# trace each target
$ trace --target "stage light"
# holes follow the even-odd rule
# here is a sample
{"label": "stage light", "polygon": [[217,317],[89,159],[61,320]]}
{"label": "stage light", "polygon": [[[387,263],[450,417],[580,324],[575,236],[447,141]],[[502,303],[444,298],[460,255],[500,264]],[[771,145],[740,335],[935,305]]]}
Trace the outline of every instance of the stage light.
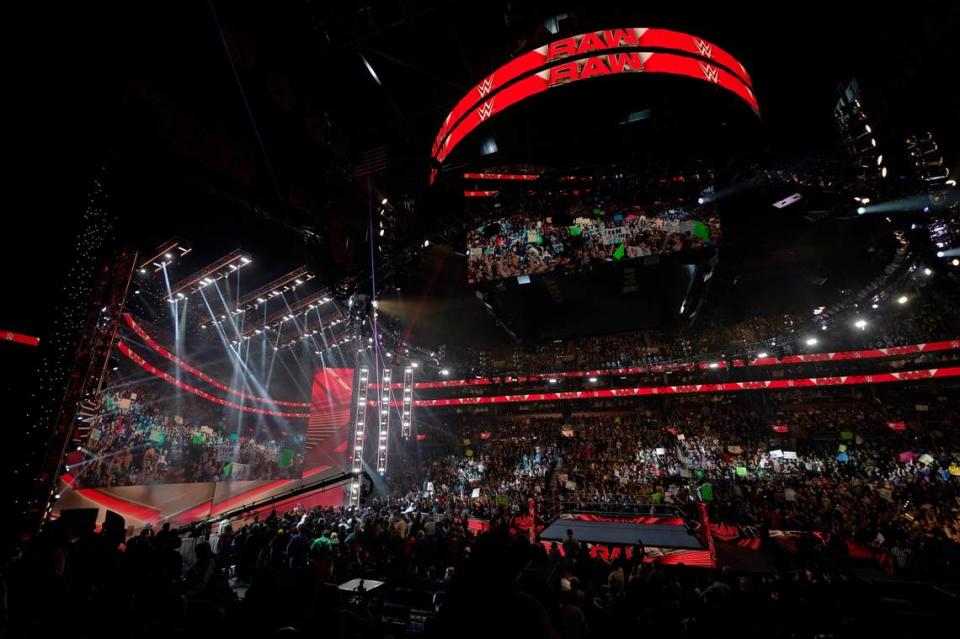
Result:
{"label": "stage light", "polygon": [[877,303],[873,303],[872,306],[873,309],[877,309],[879,308],[879,304]]}
{"label": "stage light", "polygon": [[872,133],[872,129],[870,125],[868,123],[865,127],[865,130],[867,134]]}
{"label": "stage light", "polygon": [[385,235],[385,229],[383,229],[381,228],[379,232],[379,236],[382,237]]}
{"label": "stage light", "polygon": [[146,274],[148,269],[142,268],[140,269],[139,270],[140,274]]}
{"label": "stage light", "polygon": [[140,290],[138,289],[134,291],[134,294],[138,295],[140,294]]}
{"label": "stage light", "polygon": [[52,497],[55,501],[60,499],[60,497],[61,497],[59,493],[55,493]]}
{"label": "stage light", "polygon": [[597,382],[597,378],[595,377],[590,377],[588,381],[592,383],[596,383]]}
{"label": "stage light", "polygon": [[409,365],[413,368],[418,368],[419,364],[418,362],[413,362]]}
{"label": "stage light", "polygon": [[943,256],[945,255],[943,251],[938,251],[935,255],[939,258],[945,257]]}
{"label": "stage light", "polygon": [[554,378],[551,378],[547,381],[551,384],[555,384],[559,381],[558,380]]}
{"label": "stage light", "polygon": [[805,343],[809,346],[813,346],[817,344],[818,342],[817,338],[813,337],[811,337],[807,339]]}
{"label": "stage light", "polygon": [[273,349],[274,351],[278,351],[280,349],[276,346],[274,346]]}
{"label": "stage light", "polygon": [[954,179],[948,179],[950,180],[946,180],[944,184],[947,186],[955,187],[956,185],[956,180]]}
{"label": "stage light", "polygon": [[440,372],[440,374],[444,376],[448,376],[449,374],[449,370],[447,369],[442,369]]}
{"label": "stage light", "polygon": [[719,363],[715,362],[713,362],[709,364],[709,368],[714,369],[720,368],[719,367]]}
{"label": "stage light", "polygon": [[768,353],[766,352],[761,352],[757,354],[757,358],[761,358],[760,359],[768,357]]}
{"label": "stage light", "polygon": [[386,205],[388,204],[388,198],[384,197],[381,201],[381,205],[385,206]]}
{"label": "stage light", "polygon": [[859,319],[855,321],[854,326],[862,330],[866,328],[867,324],[867,321],[863,319]]}
{"label": "stage light", "polygon": [[429,247],[430,243],[430,241],[428,240],[424,240],[423,245],[424,249],[425,248]]}
{"label": "stage light", "polygon": [[703,197],[699,197],[697,201],[698,205],[702,205],[705,203],[705,199]]}
{"label": "stage light", "polygon": [[873,138],[871,138],[870,142],[872,147],[876,147],[877,145],[877,143],[875,139]]}
{"label": "stage light", "polygon": [[883,166],[881,170],[881,175],[883,178],[887,177],[887,171],[888,173],[887,167]]}
{"label": "stage light", "polygon": [[877,166],[882,166],[883,156],[882,154],[879,154],[877,160]]}
{"label": "stage light", "polygon": [[933,271],[929,268],[925,268],[924,271],[923,271],[926,276],[929,276],[933,274]]}
{"label": "stage light", "polygon": [[168,253],[166,253],[165,256],[166,259],[172,259],[172,254]]}
{"label": "stage light", "polygon": [[251,258],[244,256],[242,256],[241,259],[242,263],[245,264],[249,264],[252,260]]}
{"label": "stage light", "polygon": [[861,206],[857,208],[857,213],[861,215],[865,213],[866,213],[866,208]]}
{"label": "stage light", "polygon": [[951,263],[952,263],[953,266],[960,266],[960,259],[954,258]]}
{"label": "stage light", "polygon": [[900,296],[897,301],[900,304],[906,304],[908,300],[908,296]]}
{"label": "stage light", "polygon": [[368,72],[378,85],[383,86],[378,76],[371,65],[364,56],[360,54],[361,59]]}

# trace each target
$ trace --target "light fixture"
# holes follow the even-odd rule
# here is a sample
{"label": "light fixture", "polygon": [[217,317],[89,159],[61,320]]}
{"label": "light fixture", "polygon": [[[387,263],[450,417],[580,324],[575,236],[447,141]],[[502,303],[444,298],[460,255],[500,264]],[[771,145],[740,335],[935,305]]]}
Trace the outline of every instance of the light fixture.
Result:
{"label": "light fixture", "polygon": [[388,198],[384,197],[381,201],[381,205],[385,206],[388,202]]}
{"label": "light fixture", "polygon": [[444,376],[448,376],[449,374],[449,370],[447,369],[443,369],[439,372]]}
{"label": "light fixture", "polygon": [[867,325],[867,321],[864,319],[857,319],[854,324],[857,328],[861,329],[865,329]]}
{"label": "light fixture", "polygon": [[960,266],[960,259],[956,258],[954,258],[951,263],[952,263],[953,266]]}
{"label": "light fixture", "polygon": [[904,295],[905,296],[900,296],[897,300],[898,303],[902,305],[903,304],[907,303],[908,299],[908,297]]}
{"label": "light fixture", "polygon": [[813,337],[811,337],[806,340],[806,345],[811,346],[816,345],[818,342],[817,338]]}
{"label": "light fixture", "polygon": [[709,364],[709,368],[714,369],[720,368],[719,367],[719,363],[715,362],[713,362]]}
{"label": "light fixture", "polygon": [[588,382],[595,383],[597,382],[597,378],[595,377],[590,377]]}
{"label": "light fixture", "polygon": [[418,362],[413,362],[409,365],[413,368],[418,368],[419,364]]}
{"label": "light fixture", "polygon": [[857,214],[861,215],[865,213],[866,213],[866,208],[862,206],[857,208]]}
{"label": "light fixture", "polygon": [[933,274],[933,271],[929,268],[924,268],[924,271],[923,271],[926,276],[929,276]]}
{"label": "light fixture", "polygon": [[760,359],[768,357],[768,353],[766,352],[761,352],[757,354],[757,358],[761,358]]}

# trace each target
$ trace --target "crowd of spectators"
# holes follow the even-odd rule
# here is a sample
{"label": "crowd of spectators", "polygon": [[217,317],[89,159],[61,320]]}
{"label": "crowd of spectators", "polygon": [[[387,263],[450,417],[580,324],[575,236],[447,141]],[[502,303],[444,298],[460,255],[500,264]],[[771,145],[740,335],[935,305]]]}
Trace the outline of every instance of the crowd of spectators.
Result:
{"label": "crowd of spectators", "polygon": [[466,237],[468,278],[470,283],[522,275],[529,275],[561,269],[579,270],[605,262],[693,250],[715,245],[720,235],[719,219],[712,215],[695,215],[679,209],[657,210],[631,203],[611,200],[578,199],[571,201],[552,201],[543,209],[515,211],[499,220],[468,232]]}
{"label": "crowd of spectators", "polygon": [[[477,419],[493,431],[486,441],[471,441],[470,456],[451,454],[448,446],[405,467],[404,475],[432,482],[435,491],[463,495],[478,487],[485,496],[502,494],[519,507],[526,496],[551,507],[612,509],[629,504],[684,504],[699,498],[709,503],[715,521],[754,530],[802,531],[854,542],[898,558],[904,573],[940,574],[945,566],[956,572],[960,537],[960,438],[951,430],[957,417],[951,396],[940,396],[930,403],[907,396],[880,403],[874,398],[823,391],[822,396],[781,393],[773,408],[769,398],[743,396],[719,401],[698,397],[672,398],[657,408],[535,418],[501,419],[495,428],[489,415]],[[557,467],[549,486],[538,478],[517,495],[503,477],[523,476],[524,466],[516,462],[535,447],[554,452]]]}
{"label": "crowd of spectators", "polygon": [[231,417],[228,410],[219,405],[178,394],[159,394],[155,384],[138,384],[119,387],[102,393],[99,410],[93,419],[84,449],[73,453],[69,461],[78,486],[119,486],[158,483],[182,483],[256,479],[289,479],[299,477],[302,471],[303,436],[295,432],[296,424],[277,425],[257,416]]}
{"label": "crowd of spectators", "polygon": [[[728,636],[756,631],[777,636],[851,635],[886,626],[870,615],[880,595],[846,554],[845,540],[857,543],[890,559],[874,569],[897,579],[951,580],[960,566],[960,465],[954,391],[890,390],[879,396],[824,389],[728,398],[678,398],[598,412],[535,414],[460,413],[396,453],[385,487],[357,508],[294,508],[186,531],[146,528],[133,538],[107,524],[98,533],[52,523],[3,570],[9,586],[11,636],[50,636],[71,627],[74,632],[174,637],[224,633],[265,636],[386,637],[425,631],[428,636],[602,637],[612,634],[680,632],[689,637]],[[686,504],[706,504],[714,524],[749,530],[760,542],[757,552],[777,555],[776,569],[762,573],[663,565],[644,561],[643,553],[604,555],[572,536],[560,544],[532,544],[520,521],[536,526],[527,505],[532,498],[542,516],[559,507],[614,509],[668,503],[695,517]],[[799,543],[788,559],[778,547],[777,535],[798,532],[817,543]],[[106,630],[101,617],[79,613],[107,607],[113,612]],[[48,601],[61,605],[62,615],[43,615]],[[358,578],[349,592],[336,586]]]}

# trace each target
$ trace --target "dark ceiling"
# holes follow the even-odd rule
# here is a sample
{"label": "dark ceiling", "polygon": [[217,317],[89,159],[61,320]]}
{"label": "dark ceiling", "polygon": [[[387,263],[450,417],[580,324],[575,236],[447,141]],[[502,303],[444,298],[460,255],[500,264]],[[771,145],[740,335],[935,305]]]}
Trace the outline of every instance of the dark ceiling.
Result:
{"label": "dark ceiling", "polygon": [[[957,6],[922,1],[890,11],[831,3],[771,4],[745,9],[718,3],[676,6],[629,3],[443,2],[336,2],[310,1],[234,3],[212,1],[191,3],[132,3],[48,8],[10,22],[20,26],[8,81],[15,112],[10,120],[16,142],[10,177],[13,191],[24,197],[7,222],[10,235],[32,248],[26,262],[7,254],[3,272],[26,267],[50,271],[40,288],[26,278],[13,278],[10,295],[25,302],[6,312],[5,326],[43,334],[69,252],[74,225],[96,169],[105,165],[118,203],[121,237],[146,249],[174,233],[193,239],[198,251],[212,256],[241,244],[279,272],[309,260],[332,281],[370,263],[364,241],[371,198],[409,196],[419,202],[427,188],[428,149],[446,111],[473,83],[514,54],[544,43],[551,37],[542,24],[550,15],[569,14],[561,29],[569,33],[614,26],[657,26],[693,32],[721,45],[743,61],[751,73],[764,115],[754,139],[756,151],[780,158],[837,156],[836,132],[830,114],[838,83],[855,74],[873,97],[878,120],[888,128],[880,134],[895,142],[906,131],[933,128],[955,167],[959,142],[955,114],[960,111],[960,93],[942,63],[957,61]],[[383,147],[386,165],[368,177],[350,177],[365,152]],[[379,83],[366,70],[364,59],[375,69]]]}

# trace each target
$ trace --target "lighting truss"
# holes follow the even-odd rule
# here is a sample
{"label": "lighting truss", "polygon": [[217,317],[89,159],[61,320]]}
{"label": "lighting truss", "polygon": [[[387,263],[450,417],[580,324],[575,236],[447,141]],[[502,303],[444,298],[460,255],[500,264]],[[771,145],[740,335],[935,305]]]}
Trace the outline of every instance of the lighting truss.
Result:
{"label": "lighting truss", "polygon": [[230,275],[241,268],[252,262],[252,259],[245,255],[238,249],[221,258],[193,274],[179,281],[171,287],[170,292],[169,303],[200,291],[203,288]]}
{"label": "lighting truss", "polygon": [[[327,323],[322,322],[320,327],[312,329],[306,328],[297,336],[282,342],[276,342],[277,349],[288,349],[312,339],[323,341],[323,347],[315,350],[317,354],[339,348],[349,342],[358,340],[360,336],[346,332],[337,335],[333,333],[333,328],[347,322],[346,318],[340,317]],[[281,329],[264,329],[256,328],[251,331],[248,331],[238,339],[231,340],[231,344],[237,346],[259,335],[272,335],[277,336]],[[329,331],[327,338],[323,337],[324,331]]]}
{"label": "lighting truss", "polygon": [[[317,277],[309,271],[306,266],[302,266],[297,269],[242,297],[237,303],[237,308],[229,313],[236,316],[257,308],[268,300],[294,290],[298,287]],[[201,317],[198,323],[202,329],[222,322],[215,320],[211,321],[207,318]]]}
{"label": "lighting truss", "polygon": [[359,373],[356,401],[356,416],[354,430],[354,443],[352,453],[352,471],[354,475],[354,479],[351,483],[349,499],[350,505],[355,507],[359,505],[363,450],[365,435],[366,414],[369,377],[369,371],[368,367],[361,367]]}
{"label": "lighting truss", "polygon": [[378,390],[380,398],[379,425],[379,431],[377,455],[377,472],[382,475],[386,474],[387,466],[387,455],[390,418],[391,390],[391,372],[389,368],[384,368],[382,375],[380,389]]}
{"label": "lighting truss", "polygon": [[[305,316],[321,306],[334,301],[330,290],[326,290],[300,301],[269,316],[262,325],[250,326],[242,332],[243,338],[254,333],[258,330],[262,331],[281,328],[286,322],[291,321],[300,316]],[[336,325],[332,322],[325,326]]]}
{"label": "lighting truss", "polygon": [[402,412],[402,436],[406,441],[411,437],[412,429],[412,414],[413,392],[413,369],[409,367],[404,370],[403,387]]}
{"label": "lighting truss", "polygon": [[138,267],[140,273],[146,273],[148,268],[152,268],[155,273],[170,265],[190,252],[192,248],[179,239],[174,238],[164,243],[156,249],[155,255],[143,261]]}

